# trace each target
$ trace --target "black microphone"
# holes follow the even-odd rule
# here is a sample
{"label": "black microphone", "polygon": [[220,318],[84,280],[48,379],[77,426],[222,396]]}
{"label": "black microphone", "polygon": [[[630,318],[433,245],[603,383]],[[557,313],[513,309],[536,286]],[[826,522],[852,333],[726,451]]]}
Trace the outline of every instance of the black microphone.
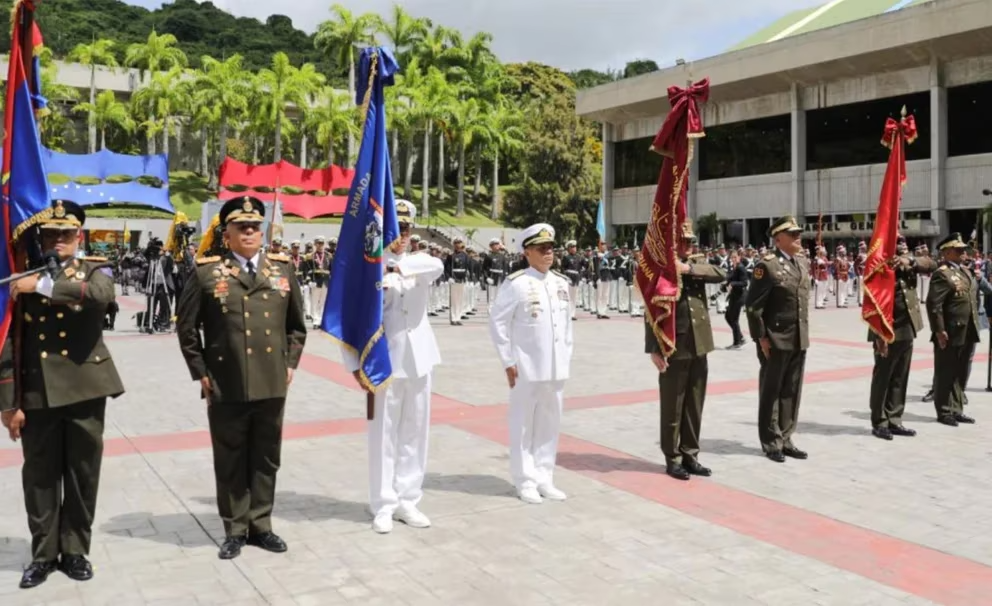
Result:
{"label": "black microphone", "polygon": [[987,188],[982,190],[982,194],[986,196],[992,196],[992,189],[989,189]]}
{"label": "black microphone", "polygon": [[44,265],[48,274],[54,279],[60,270],[61,261],[60,257],[56,251],[52,250],[44,253],[42,260],[42,265]]}

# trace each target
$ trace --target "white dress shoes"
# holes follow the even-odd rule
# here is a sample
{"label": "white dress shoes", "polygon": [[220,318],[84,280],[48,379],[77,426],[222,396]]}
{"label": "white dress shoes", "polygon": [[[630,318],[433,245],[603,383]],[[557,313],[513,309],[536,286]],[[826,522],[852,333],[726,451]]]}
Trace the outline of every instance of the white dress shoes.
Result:
{"label": "white dress shoes", "polygon": [[565,501],[567,498],[567,494],[549,483],[538,487],[538,491],[540,495],[547,499],[555,501]]}
{"label": "white dress shoes", "polygon": [[393,529],[393,522],[391,514],[387,513],[381,513],[376,515],[372,524],[372,528],[376,533],[383,534],[390,533]]}
{"label": "white dress shoes", "polygon": [[415,507],[398,508],[392,517],[396,520],[402,522],[408,526],[414,528],[426,528],[430,527],[431,523],[429,518]]}
{"label": "white dress shoes", "polygon": [[543,500],[537,489],[533,487],[529,487],[525,488],[518,489],[518,496],[521,501],[530,504],[541,504]]}

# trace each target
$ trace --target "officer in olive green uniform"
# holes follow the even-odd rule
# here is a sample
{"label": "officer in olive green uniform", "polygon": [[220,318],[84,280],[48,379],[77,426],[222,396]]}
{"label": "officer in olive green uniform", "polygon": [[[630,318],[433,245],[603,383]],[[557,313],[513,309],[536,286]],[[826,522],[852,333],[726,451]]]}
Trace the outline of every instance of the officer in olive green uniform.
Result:
{"label": "officer in olive green uniform", "polygon": [[29,528],[32,535],[32,562],[22,574],[21,588],[30,588],[42,584],[57,566],[72,579],[84,581],[93,577],[92,567],[85,557],[89,553],[102,459],[106,398],[120,396],[125,390],[101,334],[107,307],[115,298],[112,270],[105,258],[75,258],[85,217],[83,210],[72,202],[56,200],[52,209],[39,217],[42,248],[57,253],[61,262],[57,274],[22,278],[10,287],[18,302],[15,319],[22,327],[20,374],[15,376],[13,340],[15,329],[12,323],[0,357],[0,407],[3,423],[13,439],[21,438],[24,458],[22,481]]}
{"label": "officer in olive green uniform", "polygon": [[761,258],[754,268],[752,282],[746,297],[746,309],[751,338],[757,344],[759,363],[759,437],[766,456],[774,462],[784,462],[786,456],[805,460],[809,455],[793,445],[792,436],[796,427],[801,396],[808,338],[808,309],[810,282],[808,261],[802,249],[801,238],[802,229],[790,215],[774,221],[768,233],[774,239],[775,251]]}
{"label": "officer in olive green uniform", "polygon": [[963,393],[972,349],[979,340],[977,302],[978,284],[971,272],[960,265],[968,260],[967,246],[962,239],[960,233],[952,233],[937,245],[945,258],[932,276],[926,303],[934,347],[934,403],[939,423],[954,427],[961,423],[973,424],[975,420],[963,414]]}
{"label": "officer in olive green uniform", "polygon": [[688,222],[683,225],[681,246],[682,268],[682,292],[675,309],[676,323],[676,350],[666,361],[661,356],[661,349],[656,336],[649,323],[645,322],[645,347],[659,371],[660,415],[660,444],[666,459],[666,473],[672,477],[681,480],[688,480],[690,475],[711,476],[711,470],[698,463],[700,428],[708,378],[708,366],[707,355],[714,347],[705,288],[706,284],[722,283],[726,277],[725,270],[706,261],[703,255],[688,256],[696,239]]}
{"label": "officer in olive green uniform", "polygon": [[288,385],[300,360],[306,336],[301,292],[288,256],[261,254],[261,227],[265,206],[256,198],[244,197],[227,202],[219,212],[230,250],[226,255],[199,259],[197,270],[182,294],[178,307],[177,335],[193,380],[200,382],[206,402],[213,449],[219,515],[223,521],[227,537],[219,552],[220,559],[236,558],[246,543],[277,553],[287,550],[286,544],[272,532],[271,517],[280,458],[283,414]]}
{"label": "officer in olive green uniform", "polygon": [[896,277],[893,313],[893,325],[894,341],[889,344],[872,332],[868,332],[868,341],[874,344],[874,366],[870,394],[872,434],[881,439],[892,440],[894,435],[911,437],[916,435],[916,431],[902,426],[902,415],[905,408],[906,390],[912,359],[914,340],[923,325],[917,289],[917,274],[930,274],[938,266],[930,257],[910,256],[904,239],[900,237],[896,256],[893,262]]}

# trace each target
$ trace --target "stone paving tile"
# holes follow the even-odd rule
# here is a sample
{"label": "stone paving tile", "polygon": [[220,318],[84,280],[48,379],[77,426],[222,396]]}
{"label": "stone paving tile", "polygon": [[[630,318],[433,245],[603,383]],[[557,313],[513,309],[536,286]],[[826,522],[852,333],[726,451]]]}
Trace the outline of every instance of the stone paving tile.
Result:
{"label": "stone paving tile", "polygon": [[[79,585],[56,573],[43,587],[25,593],[15,587],[29,549],[18,467],[0,467],[0,501],[9,515],[0,519],[0,605],[31,606],[51,603],[126,606],[133,604],[570,604],[800,604],[843,605],[928,604],[926,600],[666,507],[560,467],[556,479],[571,500],[530,507],[514,499],[504,447],[450,426],[434,427],[424,509],[435,525],[427,531],[398,526],[389,537],[372,534],[367,509],[364,432],[286,441],[275,513],[276,530],[290,543],[290,552],[278,556],[250,548],[234,563],[216,560],[216,543],[224,535],[215,511],[210,449],[168,450],[105,459],[92,556],[98,577]],[[715,469],[715,482],[980,562],[992,563],[992,518],[983,512],[990,490],[983,464],[989,454],[978,428],[953,430],[931,423],[931,405],[913,402],[906,422],[921,430],[921,437],[884,444],[868,435],[866,411],[871,359],[855,309],[816,313],[810,332],[816,340],[806,368],[818,378],[806,387],[798,443],[812,453],[811,461],[774,466],[760,456],[755,427],[756,393],[734,391],[757,377],[754,350],[713,352],[710,359],[710,380],[731,389],[709,399],[703,427],[704,461]],[[562,429],[576,436],[649,461],[659,461],[655,375],[643,351],[643,324],[623,317],[599,322],[584,317],[576,323],[576,355],[566,395],[601,407],[625,401],[635,404],[569,411]],[[172,337],[144,337],[123,326],[107,339],[130,391],[109,408],[107,437],[138,437],[206,429],[206,417]],[[459,329],[437,320],[436,330],[445,362],[435,376],[435,392],[471,405],[492,405],[506,401],[506,387],[481,314]],[[361,394],[326,379],[326,364],[320,374],[301,369],[289,397],[287,424],[353,418],[363,413]],[[339,361],[337,346],[322,336],[311,335],[307,354]],[[930,378],[929,369],[912,376],[913,394],[921,394]],[[932,356],[923,334],[918,341],[916,358],[923,367]],[[989,397],[973,390],[971,412],[979,417]],[[721,318],[714,316],[718,348],[730,344]],[[335,380],[348,380],[339,368],[330,369]],[[650,472],[644,482],[670,482]],[[974,384],[985,380],[982,363]],[[506,419],[497,413],[494,427]]]}

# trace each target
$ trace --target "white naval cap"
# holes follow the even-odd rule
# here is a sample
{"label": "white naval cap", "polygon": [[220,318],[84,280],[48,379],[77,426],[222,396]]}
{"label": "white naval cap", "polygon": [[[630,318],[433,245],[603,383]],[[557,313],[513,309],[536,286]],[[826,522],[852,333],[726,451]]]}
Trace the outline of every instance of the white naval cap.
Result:
{"label": "white naval cap", "polygon": [[490,246],[497,245],[501,243],[501,240],[498,238],[494,238],[490,239],[489,244]]}
{"label": "white naval cap", "polygon": [[554,243],[555,235],[555,230],[551,225],[544,223],[540,223],[529,226],[521,232],[521,250],[525,249],[529,246],[546,243]]}
{"label": "white naval cap", "polygon": [[399,199],[395,200],[395,204],[397,219],[400,224],[413,224],[416,216],[416,208],[412,203],[406,200]]}

